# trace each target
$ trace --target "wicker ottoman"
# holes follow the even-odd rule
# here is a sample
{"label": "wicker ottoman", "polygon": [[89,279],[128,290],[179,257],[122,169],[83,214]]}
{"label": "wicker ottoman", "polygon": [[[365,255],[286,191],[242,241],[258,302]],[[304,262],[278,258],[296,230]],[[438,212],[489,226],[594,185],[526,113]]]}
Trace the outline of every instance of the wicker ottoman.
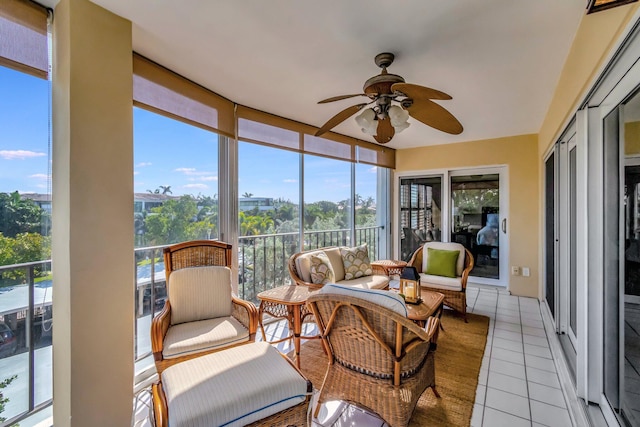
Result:
{"label": "wicker ottoman", "polygon": [[179,427],[184,426],[197,427],[230,426],[307,426],[307,409],[310,402],[312,387],[310,382],[283,356],[268,343],[258,342],[232,348],[176,364],[163,371],[160,382],[153,386],[153,400],[156,427]]}

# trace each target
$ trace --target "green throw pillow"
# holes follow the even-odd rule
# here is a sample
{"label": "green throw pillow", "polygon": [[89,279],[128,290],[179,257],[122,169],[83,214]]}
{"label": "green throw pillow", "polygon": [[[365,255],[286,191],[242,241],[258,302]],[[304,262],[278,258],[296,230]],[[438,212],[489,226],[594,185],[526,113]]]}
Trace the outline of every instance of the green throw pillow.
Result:
{"label": "green throw pillow", "polygon": [[427,256],[427,269],[426,274],[448,277],[456,277],[456,265],[459,254],[459,250],[446,250],[427,248],[428,251]]}

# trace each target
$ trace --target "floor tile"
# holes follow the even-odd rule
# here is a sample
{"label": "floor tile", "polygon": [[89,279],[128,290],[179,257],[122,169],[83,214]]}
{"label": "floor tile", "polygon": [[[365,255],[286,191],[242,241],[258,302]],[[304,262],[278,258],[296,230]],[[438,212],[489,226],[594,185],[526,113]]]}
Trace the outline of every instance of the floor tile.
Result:
{"label": "floor tile", "polygon": [[[495,409],[525,419],[530,419],[529,400],[526,398],[491,388],[487,388],[487,392],[485,410],[489,408]],[[485,425],[492,425],[488,424],[485,417]]]}
{"label": "floor tile", "polygon": [[526,354],[530,354],[535,356],[542,357],[549,359],[553,359],[550,350],[547,348],[525,343],[524,346],[524,353]]}
{"label": "floor tile", "polygon": [[523,338],[521,333],[517,332],[506,331],[501,329],[495,329],[494,332],[494,337],[508,340],[518,342],[522,342]]}
{"label": "floor tile", "polygon": [[479,385],[476,391],[475,403],[478,404],[484,405],[486,393],[486,386],[483,385]]}
{"label": "floor tile", "polygon": [[317,419],[314,419],[314,422],[321,426],[331,426],[338,419],[345,409],[349,406],[347,403],[339,401],[329,401],[321,405],[318,415]]}
{"label": "floor tile", "polygon": [[536,336],[541,337],[546,337],[546,333],[544,329],[528,327],[529,326],[523,326],[522,329],[523,334]]}
{"label": "floor tile", "polygon": [[534,421],[550,427],[562,427],[571,426],[571,420],[567,410],[562,408],[536,401],[531,401],[532,420]]}
{"label": "floor tile", "polygon": [[478,384],[481,385],[486,385],[487,383],[488,371],[489,373],[488,369],[480,369],[478,380]]}
{"label": "floor tile", "polygon": [[352,405],[349,405],[342,413],[335,423],[334,422],[333,427],[350,427],[354,426],[379,427],[383,426],[383,421],[374,415]]}
{"label": "floor tile", "polygon": [[486,407],[484,410],[484,415],[482,425],[484,427],[531,427],[531,421],[500,411],[490,408]]}
{"label": "floor tile", "polygon": [[470,427],[482,427],[483,425],[482,421],[483,417],[484,409],[484,405],[478,404],[474,404],[472,415],[470,423]]}
{"label": "floor tile", "polygon": [[521,342],[507,340],[502,338],[494,337],[492,343],[493,347],[497,348],[501,348],[514,351],[523,351],[523,346]]}
{"label": "floor tile", "polygon": [[519,325],[521,322],[520,317],[510,316],[498,313],[495,318],[499,321],[503,321],[505,322],[517,324]]}
{"label": "floor tile", "polygon": [[522,365],[516,364],[509,362],[493,359],[490,364],[489,371],[511,376],[516,377],[522,379],[526,379],[526,374],[525,367]]}
{"label": "floor tile", "polygon": [[495,329],[497,329],[509,331],[519,333],[521,333],[522,329],[522,327],[518,324],[500,321],[496,321],[495,324]]}
{"label": "floor tile", "polygon": [[487,387],[518,395],[526,398],[528,395],[527,382],[522,379],[493,372],[490,372],[488,378]]}
{"label": "floor tile", "polygon": [[561,390],[555,388],[532,382],[528,383],[529,398],[534,400],[549,404],[563,408],[567,408],[566,407],[564,396]]}
{"label": "floor tile", "polygon": [[537,368],[527,367],[526,370],[526,375],[528,381],[549,386],[557,389],[561,389],[558,378],[556,373],[554,373],[538,369]]}
{"label": "floor tile", "polygon": [[543,370],[556,373],[556,369],[554,361],[551,359],[544,358],[528,354],[525,357],[526,365]]}
{"label": "floor tile", "polygon": [[548,342],[546,337],[539,337],[531,335],[523,335],[523,340],[525,344],[530,344],[542,347],[544,347],[548,348]]}
{"label": "floor tile", "polygon": [[524,355],[521,350],[520,352],[497,348],[493,348],[491,354],[491,358],[506,361],[523,365],[525,364],[525,359]]}

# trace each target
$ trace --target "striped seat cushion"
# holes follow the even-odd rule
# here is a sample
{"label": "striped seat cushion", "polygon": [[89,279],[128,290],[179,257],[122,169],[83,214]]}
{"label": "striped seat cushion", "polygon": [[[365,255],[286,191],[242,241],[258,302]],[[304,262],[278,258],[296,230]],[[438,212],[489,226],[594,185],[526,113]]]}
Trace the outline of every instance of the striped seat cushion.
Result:
{"label": "striped seat cushion", "polygon": [[164,340],[163,357],[169,359],[196,353],[248,341],[249,339],[249,330],[232,316],[218,318],[186,323],[175,325],[169,328]]}
{"label": "striped seat cushion", "polygon": [[162,373],[162,386],[167,400],[169,421],[171,427],[243,426],[267,417],[303,402],[308,392],[307,381],[270,344],[259,342],[232,348],[193,359],[171,366]]}
{"label": "striped seat cushion", "polygon": [[385,307],[401,315],[406,317],[408,313],[404,299],[396,293],[377,289],[365,289],[352,286],[346,286],[334,284],[328,284],[318,291],[319,294],[327,294],[351,296],[357,298]]}

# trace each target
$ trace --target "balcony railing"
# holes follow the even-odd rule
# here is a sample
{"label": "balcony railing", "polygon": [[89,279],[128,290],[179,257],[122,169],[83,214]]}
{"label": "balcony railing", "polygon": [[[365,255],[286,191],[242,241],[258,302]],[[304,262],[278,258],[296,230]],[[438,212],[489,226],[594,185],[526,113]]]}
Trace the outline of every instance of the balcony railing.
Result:
{"label": "balcony railing", "polygon": [[[299,232],[253,236],[244,236],[239,238],[239,297],[257,303],[257,294],[265,290],[278,286],[291,283],[287,265],[289,257],[299,251]],[[337,230],[313,231],[304,232],[304,249],[309,250],[329,246],[350,246],[350,230],[344,229]],[[378,254],[380,254],[381,234],[383,227],[379,226],[358,228],[355,231],[355,245],[367,243],[370,257],[373,260],[378,259]]]}
{"label": "balcony railing", "polygon": [[[0,343],[0,381],[15,374],[19,375],[2,393],[10,399],[2,415],[8,419],[4,425],[9,425],[34,411],[50,404],[52,400],[51,340],[52,328],[52,276],[37,277],[51,271],[51,260],[0,267],[0,296],[0,338],[4,330],[6,337]],[[290,282],[287,264],[289,257],[299,251],[299,232],[240,237],[238,246],[239,282],[239,297],[257,302],[257,293]],[[162,309],[167,295],[162,251],[165,246],[156,246],[135,249],[135,346],[134,353],[136,362],[146,365],[152,362],[147,358],[151,355],[150,332],[151,319]],[[350,245],[350,230],[305,231],[304,236],[304,250],[335,245]],[[367,227],[355,229],[355,245],[367,243],[371,259],[377,259],[380,250],[382,227]]]}
{"label": "balcony railing", "polygon": [[[287,265],[289,257],[299,251],[299,232],[239,237],[238,247],[238,293],[241,298],[258,303],[257,294],[265,290],[278,286],[291,283]],[[151,355],[150,332],[151,318],[163,308],[166,297],[166,286],[162,251],[165,245],[135,249],[136,269],[136,296],[135,305],[136,331],[135,350],[136,362]],[[309,231],[304,233],[305,250],[334,245],[349,245],[351,231],[343,229],[341,230]],[[381,250],[380,245],[383,227],[375,226],[355,229],[355,245],[367,243],[371,259],[376,260]]]}

